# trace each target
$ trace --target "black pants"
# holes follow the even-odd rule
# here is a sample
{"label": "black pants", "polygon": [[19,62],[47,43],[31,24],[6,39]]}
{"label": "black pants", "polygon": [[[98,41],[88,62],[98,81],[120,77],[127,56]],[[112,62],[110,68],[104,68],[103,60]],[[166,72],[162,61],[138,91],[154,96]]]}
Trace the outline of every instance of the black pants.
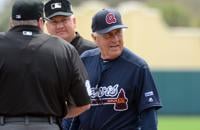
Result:
{"label": "black pants", "polygon": [[58,124],[56,119],[52,117],[32,117],[28,116],[18,117],[8,117],[0,116],[0,130],[60,130],[60,128]]}

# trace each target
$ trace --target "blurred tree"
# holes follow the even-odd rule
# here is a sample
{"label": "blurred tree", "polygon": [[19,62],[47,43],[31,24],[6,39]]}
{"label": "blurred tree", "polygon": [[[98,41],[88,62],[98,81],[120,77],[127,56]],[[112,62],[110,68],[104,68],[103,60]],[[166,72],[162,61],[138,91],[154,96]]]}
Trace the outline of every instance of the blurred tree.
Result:
{"label": "blurred tree", "polygon": [[9,13],[5,12],[4,15],[0,14],[2,17],[1,16],[0,27],[0,32],[5,31],[9,28],[9,21],[8,23],[9,19]]}
{"label": "blurred tree", "polygon": [[168,2],[160,2],[152,1],[148,3],[151,6],[157,8],[162,11],[161,12],[162,14],[164,19],[169,26],[189,26],[191,25],[190,16],[186,9],[185,9],[181,6],[175,3],[171,2],[170,3]]}
{"label": "blurred tree", "polygon": [[5,31],[7,31],[9,27],[9,20],[11,12],[11,6],[14,1],[12,0],[7,0],[3,9],[5,9],[1,12],[0,13],[1,18],[0,23],[0,32]]}
{"label": "blurred tree", "polygon": [[2,13],[0,15],[1,15],[0,28],[0,32],[5,31],[7,30],[9,26],[9,21],[8,23],[9,19],[9,15],[11,15],[7,12]]}

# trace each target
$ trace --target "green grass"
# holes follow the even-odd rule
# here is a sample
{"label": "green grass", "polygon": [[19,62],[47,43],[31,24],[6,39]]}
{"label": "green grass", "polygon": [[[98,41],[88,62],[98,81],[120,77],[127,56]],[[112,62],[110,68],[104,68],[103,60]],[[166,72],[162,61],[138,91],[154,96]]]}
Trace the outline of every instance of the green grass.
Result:
{"label": "green grass", "polygon": [[158,119],[158,130],[200,130],[200,116],[159,116]]}

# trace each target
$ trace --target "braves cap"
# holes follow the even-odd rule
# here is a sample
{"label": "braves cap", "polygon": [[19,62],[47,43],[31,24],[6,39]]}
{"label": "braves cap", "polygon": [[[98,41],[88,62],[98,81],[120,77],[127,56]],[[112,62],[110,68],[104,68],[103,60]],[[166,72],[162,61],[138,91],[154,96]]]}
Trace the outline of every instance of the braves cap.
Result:
{"label": "braves cap", "polygon": [[71,16],[73,14],[72,10],[72,6],[70,2],[71,1],[65,0],[50,0],[46,2],[44,6],[44,13],[45,17],[49,19],[55,16]]}
{"label": "braves cap", "polygon": [[107,33],[115,29],[123,28],[127,28],[127,26],[125,26],[122,22],[120,13],[117,11],[116,10],[107,8],[108,9],[103,9],[96,13],[92,19],[92,32],[96,32],[102,34]]}
{"label": "braves cap", "polygon": [[39,20],[39,18],[43,16],[43,2],[42,4],[41,0],[15,0],[15,1],[12,8],[12,19],[15,20]]}

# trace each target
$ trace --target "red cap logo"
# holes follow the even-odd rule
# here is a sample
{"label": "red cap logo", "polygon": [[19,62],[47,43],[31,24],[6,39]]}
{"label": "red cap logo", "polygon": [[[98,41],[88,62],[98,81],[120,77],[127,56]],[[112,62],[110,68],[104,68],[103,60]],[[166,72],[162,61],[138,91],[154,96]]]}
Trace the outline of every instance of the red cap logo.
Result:
{"label": "red cap logo", "polygon": [[114,14],[110,13],[109,12],[106,16],[106,23],[109,24],[116,23],[117,21],[117,20]]}

